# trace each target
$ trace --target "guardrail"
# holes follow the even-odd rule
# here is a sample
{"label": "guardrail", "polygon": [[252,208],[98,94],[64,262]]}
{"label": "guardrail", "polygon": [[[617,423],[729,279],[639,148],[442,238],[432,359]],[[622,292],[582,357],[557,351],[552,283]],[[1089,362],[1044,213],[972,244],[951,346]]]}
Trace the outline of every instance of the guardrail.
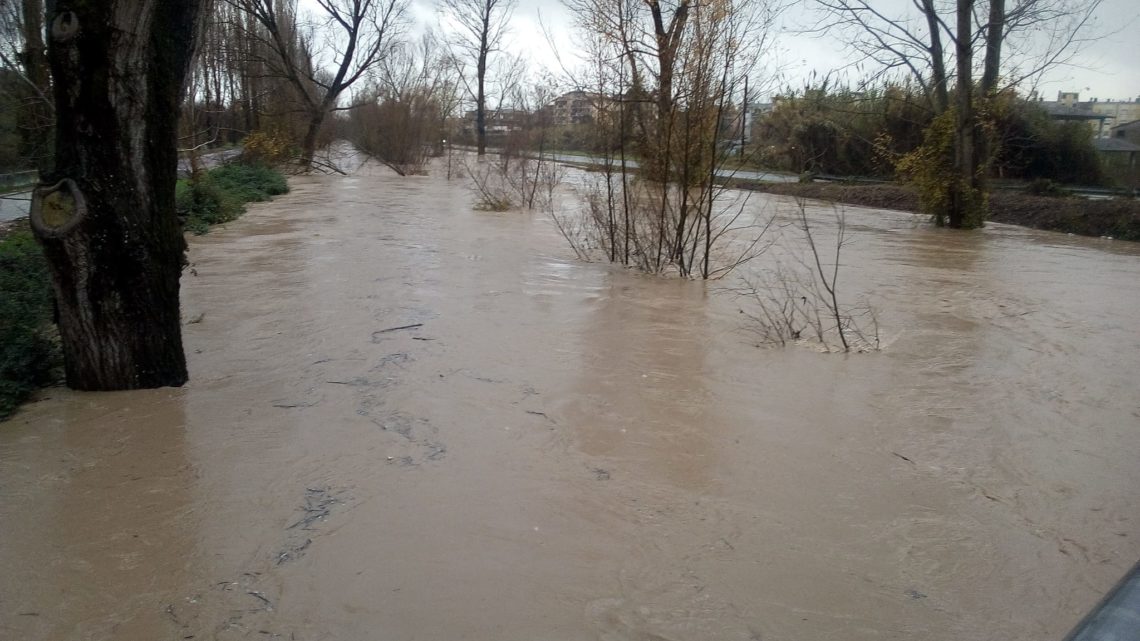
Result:
{"label": "guardrail", "polygon": [[8,191],[22,187],[34,185],[38,178],[38,172],[34,170],[4,174],[0,174],[0,191]]}
{"label": "guardrail", "polygon": [[1138,562],[1105,596],[1067,636],[1064,641],[1135,641],[1140,638],[1140,562]]}

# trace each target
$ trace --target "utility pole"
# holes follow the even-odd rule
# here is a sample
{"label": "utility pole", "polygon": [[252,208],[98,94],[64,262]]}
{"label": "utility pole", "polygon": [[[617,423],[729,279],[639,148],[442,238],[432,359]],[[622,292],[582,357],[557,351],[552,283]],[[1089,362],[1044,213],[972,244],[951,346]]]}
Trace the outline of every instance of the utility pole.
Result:
{"label": "utility pole", "polygon": [[741,109],[741,142],[739,150],[739,157],[742,161],[744,156],[748,123],[749,106],[748,105],[748,77],[745,75],[744,84],[744,92],[743,101]]}

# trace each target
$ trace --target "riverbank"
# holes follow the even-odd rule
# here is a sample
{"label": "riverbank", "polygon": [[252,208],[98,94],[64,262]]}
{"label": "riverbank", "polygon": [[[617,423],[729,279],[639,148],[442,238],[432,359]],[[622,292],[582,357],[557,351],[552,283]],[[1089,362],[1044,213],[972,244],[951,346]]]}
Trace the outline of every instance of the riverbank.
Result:
{"label": "riverbank", "polygon": [[[1126,199],[1094,200],[1037,196],[1007,191],[995,191],[990,196],[990,221],[1024,226],[1049,231],[1058,231],[1079,235],[1140,241],[1140,201]],[[750,181],[735,181],[734,186],[761,192],[835,202],[868,207],[914,212],[919,210],[918,196],[912,189],[897,185],[853,185],[834,183],[774,183]]]}

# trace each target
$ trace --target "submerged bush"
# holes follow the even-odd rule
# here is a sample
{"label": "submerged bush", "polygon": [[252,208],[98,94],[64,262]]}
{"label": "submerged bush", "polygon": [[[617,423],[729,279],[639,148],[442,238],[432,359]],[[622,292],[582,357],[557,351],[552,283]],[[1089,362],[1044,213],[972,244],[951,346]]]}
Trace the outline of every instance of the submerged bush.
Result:
{"label": "submerged bush", "polygon": [[951,108],[934,119],[926,129],[922,145],[899,158],[896,164],[896,172],[903,182],[915,188],[918,193],[921,211],[930,215],[938,227],[951,223],[956,198],[961,210],[963,228],[977,228],[984,224],[988,206],[986,193],[972,185],[970,181],[960,176],[954,165],[955,144],[956,110]]}
{"label": "submerged bush", "polygon": [[214,169],[207,174],[208,182],[223,192],[240,198],[244,202],[258,202],[267,200],[272,196],[288,193],[288,186],[284,176],[279,172],[268,165],[260,164],[230,163]]}
{"label": "submerged bush", "polygon": [[265,201],[272,196],[287,193],[288,186],[284,176],[270,166],[258,163],[231,163],[203,173],[196,178],[179,181],[176,192],[176,209],[187,230],[199,235],[207,232],[209,226],[232,221],[244,213],[245,203]]}
{"label": "submerged bush", "polygon": [[59,362],[60,353],[52,318],[52,295],[47,262],[29,230],[19,230],[0,240],[0,318],[0,420],[7,418],[32,390],[52,381],[52,371]]}

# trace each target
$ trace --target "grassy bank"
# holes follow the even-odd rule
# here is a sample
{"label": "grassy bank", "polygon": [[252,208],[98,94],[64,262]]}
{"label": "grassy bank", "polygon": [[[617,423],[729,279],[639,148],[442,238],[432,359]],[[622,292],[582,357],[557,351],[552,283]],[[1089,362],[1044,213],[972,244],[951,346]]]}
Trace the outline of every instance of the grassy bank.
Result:
{"label": "grassy bank", "polygon": [[[58,380],[62,358],[53,316],[53,299],[47,263],[25,219],[0,225],[0,421],[6,419],[33,390]],[[177,210],[186,230],[198,234],[205,233],[210,225],[231,221],[245,212],[245,203],[264,200],[289,191],[284,176],[274,169],[261,165],[230,164],[205,172],[195,180],[179,181],[177,189]]]}
{"label": "grassy bank", "polygon": [[244,213],[246,203],[264,201],[273,196],[288,193],[288,186],[284,176],[268,165],[231,163],[203,173],[196,178],[179,180],[176,190],[176,208],[186,230],[196,234],[206,233],[210,226],[232,221]]}
{"label": "grassy bank", "polygon": [[[994,191],[990,197],[990,221],[1089,236],[1108,236],[1118,239],[1140,241],[1140,201],[1131,199],[1093,200],[1071,197],[1048,197],[1008,191]],[[736,186],[763,192],[823,200],[870,207],[915,212],[919,210],[918,196],[912,189],[897,185],[851,185],[832,183],[766,183],[737,181]]]}

